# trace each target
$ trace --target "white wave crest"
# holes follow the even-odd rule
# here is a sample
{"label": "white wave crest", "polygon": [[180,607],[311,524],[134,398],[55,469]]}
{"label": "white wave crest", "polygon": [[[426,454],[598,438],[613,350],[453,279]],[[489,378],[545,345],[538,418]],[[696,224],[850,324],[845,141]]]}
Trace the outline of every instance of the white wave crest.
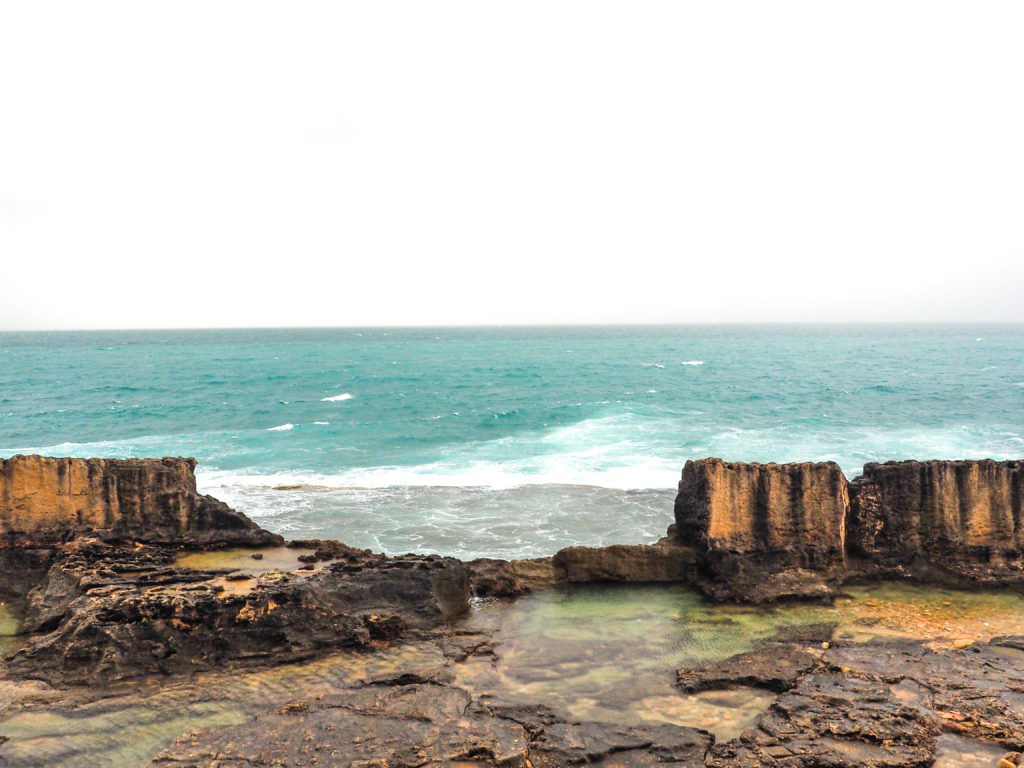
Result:
{"label": "white wave crest", "polygon": [[704,360],[692,360],[688,361],[684,361],[680,363],[681,365],[694,366],[699,366],[704,364]]}
{"label": "white wave crest", "polygon": [[343,393],[338,395],[326,397],[321,399],[322,402],[336,402],[345,401],[353,398],[354,395],[347,393]]}
{"label": "white wave crest", "polygon": [[282,425],[281,425],[266,429],[268,431],[286,431],[294,429],[294,424],[287,423]]}
{"label": "white wave crest", "polygon": [[645,465],[602,469],[571,466],[571,462],[555,462],[540,471],[530,471],[523,467],[512,467],[505,463],[479,461],[468,466],[454,467],[439,463],[406,467],[386,466],[345,471],[338,474],[324,474],[313,472],[286,472],[248,475],[225,472],[202,472],[201,483],[203,492],[221,496],[230,501],[233,497],[231,489],[295,486],[327,491],[366,491],[376,489],[408,487],[459,487],[498,490],[537,485],[559,485],[613,488],[624,490],[675,489],[680,468],[664,466],[652,461]]}

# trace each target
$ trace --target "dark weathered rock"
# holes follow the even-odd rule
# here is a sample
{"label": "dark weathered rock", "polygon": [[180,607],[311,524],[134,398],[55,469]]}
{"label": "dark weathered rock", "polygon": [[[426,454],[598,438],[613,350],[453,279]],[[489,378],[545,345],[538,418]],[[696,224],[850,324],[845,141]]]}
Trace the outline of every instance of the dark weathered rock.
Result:
{"label": "dark weathered rock", "polygon": [[557,578],[570,583],[619,582],[635,583],[692,581],[695,572],[696,558],[692,548],[671,543],[656,545],[613,545],[599,548],[581,547],[570,547],[559,551],[552,559]]}
{"label": "dark weathered rock", "polygon": [[696,549],[704,589],[715,598],[762,601],[792,598],[828,598],[831,594],[831,583],[842,575],[845,567],[844,530],[847,505],[847,483],[839,467],[835,463],[769,464],[728,463],[716,458],[685,463],[675,504],[676,534],[681,542]]}
{"label": "dark weathered rock", "polygon": [[856,644],[838,644],[827,651],[822,658],[825,664],[846,674],[880,682],[901,691],[903,699],[929,715],[944,730],[1011,748],[1024,747],[1024,653],[1004,638],[1000,644],[976,644],[961,650],[934,650],[915,642]]}
{"label": "dark weathered rock", "polygon": [[375,686],[344,692],[315,701],[298,701],[239,726],[194,732],[181,737],[152,761],[154,768],[272,765],[288,768],[318,764],[356,766],[490,766],[550,768],[572,765],[653,765],[700,766],[713,738],[706,732],[669,725],[626,727],[603,723],[566,723],[540,708],[504,713],[473,701],[460,689],[427,683],[394,687]]}
{"label": "dark weathered rock", "polygon": [[823,765],[832,768],[924,768],[934,762],[935,740],[928,719],[917,710],[902,704],[888,687],[881,683],[833,673],[811,673],[802,678],[792,690],[781,695],[752,729],[737,739],[712,747],[705,763],[709,768],[758,767],[816,768]]}
{"label": "dark weathered rock", "polygon": [[724,660],[707,666],[683,668],[677,671],[677,683],[682,690],[690,694],[710,690],[720,690],[739,686],[756,687],[778,692],[790,690],[804,674],[820,663],[820,653],[816,654],[806,644],[774,643],[764,648],[730,657]]}
{"label": "dark weathered rock", "polygon": [[20,606],[29,591],[42,580],[52,564],[55,554],[53,549],[47,548],[36,549],[4,547],[0,546],[0,602],[10,602]]}
{"label": "dark weathered rock", "polygon": [[552,564],[552,557],[510,561],[501,559],[485,558],[474,559],[466,564],[469,570],[472,592],[478,597],[514,598],[541,589],[550,588],[559,582]]}
{"label": "dark weathered rock", "polygon": [[529,741],[524,729],[511,721],[493,717],[484,710],[469,709],[470,697],[459,689],[428,684],[392,687],[374,686],[345,692],[313,702],[297,702],[242,725],[184,735],[150,763],[161,768],[238,765],[242,766],[269,765],[298,768],[313,765],[377,766],[484,765],[525,766]]}
{"label": "dark weathered rock", "polygon": [[302,562],[317,562],[344,559],[348,560],[364,558],[373,554],[371,550],[351,547],[337,540],[310,539],[308,540],[293,540],[286,543],[289,548],[314,549],[313,555],[299,557]]}
{"label": "dark weathered rock", "polygon": [[465,567],[456,560],[434,556],[389,558],[373,554],[357,562],[340,562],[320,571],[285,573],[271,571],[234,590],[216,582],[217,573],[166,567],[171,553],[137,548],[117,549],[99,544],[61,553],[46,580],[31,594],[27,628],[46,633],[33,637],[8,661],[8,671],[17,676],[39,677],[57,683],[102,682],[158,672],[167,674],[210,668],[228,661],[278,663],[303,658],[329,648],[365,646],[376,640],[389,640],[436,626],[468,609],[468,579]]}
{"label": "dark weathered rock", "polygon": [[671,725],[623,726],[607,723],[577,723],[553,722],[543,726],[532,742],[529,753],[530,763],[537,768],[555,768],[571,765],[631,766],[669,764],[680,766],[703,766],[704,756],[713,740],[711,734],[700,730]]}
{"label": "dark weathered rock", "polygon": [[579,583],[618,582],[628,583],[677,582],[692,581],[696,562],[693,550],[674,541],[663,540],[655,545],[613,545],[606,547],[569,547],[561,550],[552,557],[510,561],[487,558],[481,558],[469,562],[473,592],[480,597],[514,597],[558,585]]}
{"label": "dark weathered rock", "polygon": [[865,465],[864,474],[850,483],[850,506],[847,527],[848,548],[861,571],[881,575],[908,573],[927,580],[993,583],[1024,583],[1024,462],[975,461],[905,461]]}
{"label": "dark weathered rock", "polygon": [[108,541],[132,541],[190,546],[234,545],[259,546],[283,543],[281,538],[262,529],[220,501],[197,493],[194,474],[195,460],[183,458],[145,459],[86,459],[17,456],[0,460],[0,546],[35,548],[55,546],[86,535]]}

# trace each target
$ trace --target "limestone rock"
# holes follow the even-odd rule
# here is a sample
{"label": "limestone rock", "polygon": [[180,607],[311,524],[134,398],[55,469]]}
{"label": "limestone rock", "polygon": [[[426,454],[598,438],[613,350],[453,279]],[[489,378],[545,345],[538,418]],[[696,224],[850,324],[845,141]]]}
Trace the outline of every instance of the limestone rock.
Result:
{"label": "limestone rock", "polygon": [[847,525],[849,552],[861,561],[860,567],[884,575],[899,568],[924,579],[992,583],[1024,582],[1024,461],[908,461],[866,464],[863,475],[850,483],[850,507]]}
{"label": "limestone rock", "polygon": [[615,582],[641,583],[650,582],[676,582],[692,580],[696,562],[693,549],[675,544],[662,544],[656,545],[613,545],[599,548],[581,547],[570,547],[559,551],[553,558],[554,568],[560,579],[572,583]]}
{"label": "limestone rock", "polygon": [[82,459],[20,456],[0,460],[0,546],[39,547],[55,546],[86,535],[109,541],[135,541],[193,546],[229,545],[258,546],[282,543],[282,538],[266,531],[216,499],[196,493],[195,460],[184,458],[144,459]]}
{"label": "limestone rock", "polygon": [[514,598],[538,590],[554,586],[557,581],[550,557],[508,561],[492,558],[479,558],[466,563],[470,573],[471,590],[476,597]]}
{"label": "limestone rock", "polygon": [[848,500],[846,479],[836,463],[767,464],[733,463],[713,458],[685,463],[675,504],[676,535],[681,543],[695,548],[705,590],[715,598],[761,601],[793,597],[824,598],[831,596],[830,582],[841,576],[845,566],[845,523]]}
{"label": "limestone rock", "polygon": [[30,595],[26,628],[43,633],[35,635],[6,662],[9,675],[38,678],[57,684],[97,684],[154,673],[172,674],[212,668],[231,661],[281,664],[333,648],[368,646],[372,642],[427,631],[468,610],[468,578],[466,568],[455,559],[432,556],[387,557],[370,553],[358,561],[343,561],[313,572],[267,572],[239,591],[227,590],[215,580],[223,571],[207,572],[171,567],[172,551],[115,547],[100,544],[62,552],[45,580]]}

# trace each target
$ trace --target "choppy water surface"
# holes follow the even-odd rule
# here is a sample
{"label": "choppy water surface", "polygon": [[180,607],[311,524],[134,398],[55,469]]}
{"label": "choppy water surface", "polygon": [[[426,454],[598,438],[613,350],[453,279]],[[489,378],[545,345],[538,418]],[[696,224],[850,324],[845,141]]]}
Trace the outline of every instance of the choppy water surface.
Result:
{"label": "choppy water surface", "polygon": [[339,538],[352,545],[390,552],[431,551],[460,557],[549,555],[563,546],[652,541],[662,535],[671,517],[671,495],[685,459],[707,456],[760,461],[835,460],[852,476],[868,461],[908,458],[1019,458],[1024,456],[1024,326],[727,326],[434,329],[354,329],[0,334],[0,456],[29,452],[81,456],[196,456],[201,489],[228,501],[264,525],[293,538]]}
{"label": "choppy water surface", "polygon": [[[456,683],[488,701],[543,703],[566,717],[611,722],[666,722],[705,728],[726,740],[750,725],[774,697],[745,688],[687,696],[674,688],[675,670],[681,666],[706,664],[754,648],[758,643],[788,629],[835,623],[835,638],[923,637],[941,646],[1024,630],[1024,594],[1008,592],[976,593],[888,584],[854,589],[835,606],[791,605],[767,609],[737,606],[712,606],[685,586],[587,586],[539,593],[511,603],[480,603],[459,626],[493,633],[498,658],[473,657],[455,667]],[[56,713],[42,706],[6,715],[0,705],[0,732],[11,739],[0,751],[12,767],[47,765],[94,768],[143,766],[161,749],[186,730],[239,722],[265,709],[377,677],[441,669],[447,662],[434,646],[412,646],[366,653],[344,653],[314,662],[266,670],[208,674],[166,685],[157,680],[130,685],[118,696],[87,704],[71,712]],[[940,739],[942,768],[991,767],[994,747],[950,736]],[[12,699],[8,691],[0,690],[0,699]]]}

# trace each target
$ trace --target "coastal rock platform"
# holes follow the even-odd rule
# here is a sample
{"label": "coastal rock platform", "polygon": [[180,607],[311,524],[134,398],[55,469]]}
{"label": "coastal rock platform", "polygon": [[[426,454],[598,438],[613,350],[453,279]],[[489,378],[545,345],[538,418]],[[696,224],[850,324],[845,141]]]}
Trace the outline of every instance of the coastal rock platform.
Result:
{"label": "coastal rock platform", "polygon": [[[0,470],[0,600],[17,620],[17,636],[0,639],[0,766],[220,766],[641,766],[994,766],[1003,754],[1024,750],[1024,608],[1019,632],[1012,617],[961,640],[947,618],[936,617],[941,639],[880,631],[887,616],[867,617],[852,635],[826,616],[777,616],[780,606],[852,600],[843,590],[877,579],[1021,593],[1021,462],[909,462],[867,466],[864,477],[849,484],[833,464],[743,465],[712,459],[686,464],[670,533],[658,544],[568,548],[546,559],[461,561],[434,555],[387,556],[329,541],[284,542],[214,499],[196,494],[192,460],[76,460],[14,457]],[[590,645],[575,639],[606,593],[589,591],[579,614],[543,613],[519,619],[520,629],[539,626],[554,634],[540,653],[510,641],[508,627],[471,621],[484,607],[498,618],[511,607],[539,596],[638,584],[657,591],[691,585],[713,600],[746,607],[709,606],[699,620],[667,617],[680,642],[699,647],[702,637],[742,639],[767,615],[772,627],[729,655],[707,648],[673,669],[606,679],[609,655],[649,643],[642,623],[595,618]],[[610,686],[641,686],[625,710],[603,710],[599,698]],[[580,691],[557,697],[546,695],[570,669]],[[665,646],[655,646],[635,670],[649,669]],[[742,711],[728,727],[712,713]]]}

